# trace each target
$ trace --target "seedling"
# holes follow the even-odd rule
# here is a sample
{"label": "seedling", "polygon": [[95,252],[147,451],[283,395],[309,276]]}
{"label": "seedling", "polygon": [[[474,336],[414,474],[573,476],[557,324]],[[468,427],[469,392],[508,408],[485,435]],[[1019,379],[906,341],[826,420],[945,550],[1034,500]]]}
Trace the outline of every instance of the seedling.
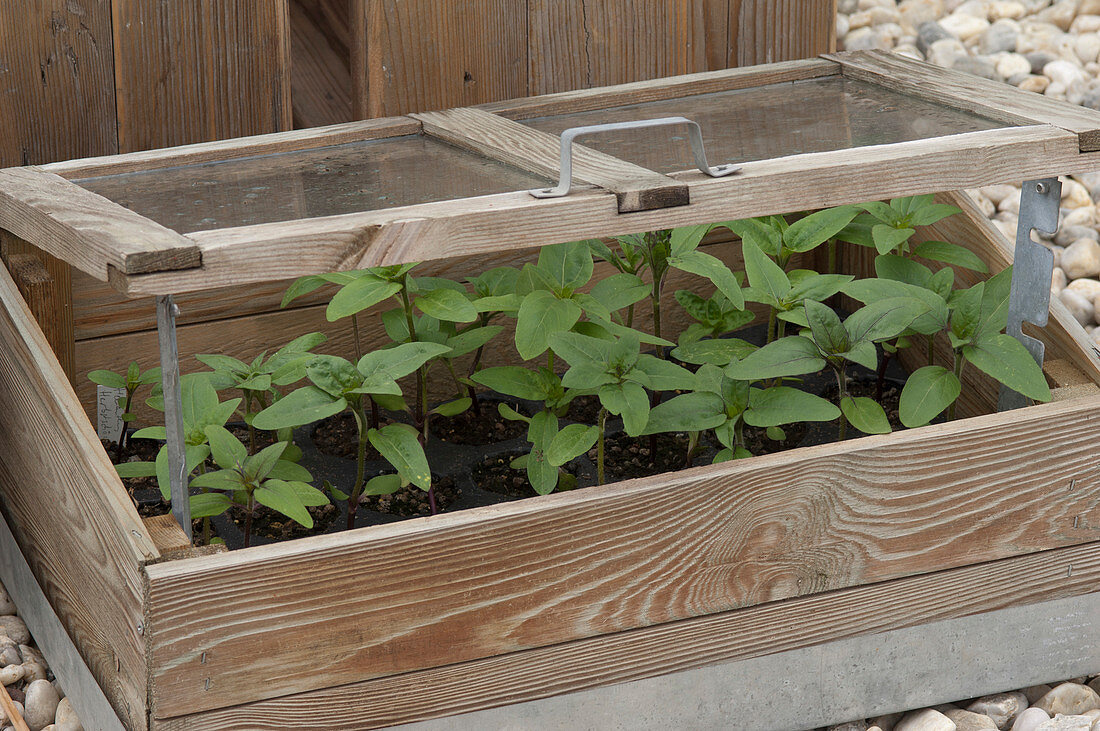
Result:
{"label": "seedling", "polygon": [[128,442],[127,425],[131,424],[136,418],[132,411],[133,400],[138,390],[144,385],[155,385],[161,381],[161,370],[159,366],[144,371],[140,370],[138,363],[134,361],[129,364],[126,374],[122,375],[108,370],[94,370],[88,373],[88,379],[100,386],[108,388],[125,389],[125,395],[119,399],[119,406],[123,409],[122,417],[123,425],[119,438],[116,443],[115,456],[115,461],[120,463],[126,445]]}

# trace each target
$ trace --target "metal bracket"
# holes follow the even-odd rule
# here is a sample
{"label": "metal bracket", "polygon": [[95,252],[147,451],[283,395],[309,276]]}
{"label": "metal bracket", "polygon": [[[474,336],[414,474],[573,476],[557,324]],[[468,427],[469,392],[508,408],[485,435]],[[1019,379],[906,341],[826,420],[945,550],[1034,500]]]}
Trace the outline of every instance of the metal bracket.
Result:
{"label": "metal bracket", "polygon": [[[1047,324],[1049,314],[1050,284],[1054,262],[1053,253],[1045,247],[1031,240],[1032,229],[1049,234],[1055,233],[1058,227],[1061,184],[1056,178],[1025,181],[1022,188],[1006,332],[1021,342],[1039,365],[1043,364],[1045,349],[1042,342],[1022,333],[1022,323],[1027,321],[1041,327]],[[1024,407],[1028,403],[1026,397],[1001,385],[997,410],[1002,411]]]}
{"label": "metal bracket", "polygon": [[175,323],[179,310],[170,295],[156,297],[157,326],[161,362],[167,450],[172,513],[190,540],[192,536],[188,484],[186,471],[185,442],[182,414],[182,399]]}
{"label": "metal bracket", "polygon": [[737,172],[742,167],[730,164],[708,166],[701,129],[697,123],[684,117],[667,117],[663,118],[575,127],[567,129],[561,134],[560,173],[559,183],[555,188],[533,189],[528,192],[536,198],[549,198],[562,197],[568,194],[571,188],[572,168],[572,144],[576,138],[596,133],[640,129],[652,127],[686,124],[688,126],[690,143],[696,165],[700,171],[712,177],[721,177]]}

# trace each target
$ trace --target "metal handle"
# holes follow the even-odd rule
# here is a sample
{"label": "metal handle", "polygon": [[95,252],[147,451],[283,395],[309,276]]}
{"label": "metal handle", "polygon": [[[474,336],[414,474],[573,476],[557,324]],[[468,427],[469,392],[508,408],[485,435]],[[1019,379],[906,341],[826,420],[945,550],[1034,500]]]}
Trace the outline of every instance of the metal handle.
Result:
{"label": "metal handle", "polygon": [[668,117],[662,118],[576,127],[565,130],[561,135],[560,176],[558,185],[554,188],[534,189],[528,192],[536,198],[547,198],[562,197],[568,194],[571,186],[572,168],[572,143],[578,137],[600,132],[608,132],[683,124],[688,125],[690,142],[696,165],[700,171],[712,177],[721,177],[740,171],[740,166],[730,164],[714,166],[708,165],[700,126],[695,122],[684,117]]}

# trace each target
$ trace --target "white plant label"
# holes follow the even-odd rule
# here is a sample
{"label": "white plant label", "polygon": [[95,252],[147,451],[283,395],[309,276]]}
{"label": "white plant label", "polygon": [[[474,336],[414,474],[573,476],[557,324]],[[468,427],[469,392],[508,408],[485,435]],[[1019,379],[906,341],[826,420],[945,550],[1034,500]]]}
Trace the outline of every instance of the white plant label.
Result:
{"label": "white plant label", "polygon": [[113,388],[97,385],[97,433],[100,438],[117,442],[121,436],[123,425],[123,410],[119,403],[120,399],[124,399],[126,394],[126,388]]}

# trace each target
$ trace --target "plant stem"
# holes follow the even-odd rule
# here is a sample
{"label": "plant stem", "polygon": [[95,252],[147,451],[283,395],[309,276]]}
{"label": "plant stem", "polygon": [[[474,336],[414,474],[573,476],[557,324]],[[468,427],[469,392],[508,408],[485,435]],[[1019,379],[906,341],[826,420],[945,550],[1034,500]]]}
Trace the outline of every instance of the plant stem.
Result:
{"label": "plant stem", "polygon": [[255,430],[251,422],[246,419],[251,412],[252,396],[251,390],[242,389],[245,405],[245,414],[249,436],[249,443],[248,454],[253,456],[256,452],[256,435]]}
{"label": "plant stem", "polygon": [[[660,302],[662,282],[660,278],[654,277],[653,288],[651,296],[654,335],[658,338],[662,338],[661,307]],[[664,359],[666,355],[662,346],[658,345],[656,347],[658,357]]]}
{"label": "plant stem", "polygon": [[884,351],[883,356],[879,364],[877,371],[876,394],[876,401],[882,402],[884,388],[884,384],[889,361],[893,355]]}
{"label": "plant stem", "polygon": [[[423,367],[416,370],[416,403],[414,417],[418,429],[423,425],[424,419],[425,404],[424,397],[425,390]],[[416,334],[411,302],[408,296],[406,279],[402,281],[401,299],[409,333],[409,342],[417,342]]]}
{"label": "plant stem", "polygon": [[251,490],[248,494],[248,499],[245,519],[244,536],[244,547],[250,547],[250,542],[251,530],[254,508],[254,502]]}
{"label": "plant stem", "polygon": [[380,428],[380,412],[379,407],[376,401],[368,395],[365,396],[369,402],[371,411],[370,422],[371,428],[376,429]]}
{"label": "plant stem", "polygon": [[687,452],[685,458],[684,469],[692,467],[694,458],[700,438],[701,432],[689,432],[688,436],[689,440]]}
{"label": "plant stem", "polygon": [[935,334],[929,334],[926,339],[927,345],[926,344],[927,350],[926,354],[928,365],[934,365],[934,342]]}
{"label": "plant stem", "polygon": [[[954,374],[961,384],[965,362],[965,358],[959,349],[954,352]],[[949,404],[947,417],[950,422],[956,419],[956,407],[958,399],[957,398]]]}
{"label": "plant stem", "polygon": [[775,340],[777,317],[776,311],[773,307],[769,312],[769,316],[767,330],[766,344],[769,344]]}
{"label": "plant stem", "polygon": [[[127,423],[124,419],[119,437],[116,446],[116,463],[121,463],[124,449],[127,442]],[[124,416],[130,413],[134,392],[127,388],[127,394],[123,412]]]}
{"label": "plant stem", "polygon": [[597,455],[597,484],[601,485],[605,483],[605,437],[607,416],[608,414],[607,410],[601,406],[599,417],[598,432]]}
{"label": "plant stem", "polygon": [[[842,365],[838,368],[834,366],[834,370],[838,384],[838,408],[842,404],[843,400],[846,395],[846,378]],[[847,425],[847,420],[842,410],[842,412],[839,418],[838,433],[838,441],[844,441],[846,437]]]}
{"label": "plant stem", "polygon": [[835,274],[837,267],[837,241],[834,239],[830,239],[827,244],[827,274]]}
{"label": "plant stem", "polygon": [[352,412],[355,418],[358,431],[357,462],[356,480],[347,501],[347,529],[349,530],[353,528],[365,475],[366,448],[368,441],[368,433],[365,422],[365,417],[362,413],[362,403],[353,407]]}
{"label": "plant stem", "polygon": [[428,496],[430,511],[430,515],[437,515],[438,511],[436,499],[434,491],[434,485],[430,485],[428,491]]}
{"label": "plant stem", "polygon": [[358,364],[358,361],[361,359],[362,355],[358,322],[356,313],[351,316],[351,321],[353,333],[353,338],[355,357],[355,363]]}
{"label": "plant stem", "polygon": [[632,328],[633,324],[635,309],[635,305],[631,304],[628,308],[627,313],[627,317],[626,326]]}

